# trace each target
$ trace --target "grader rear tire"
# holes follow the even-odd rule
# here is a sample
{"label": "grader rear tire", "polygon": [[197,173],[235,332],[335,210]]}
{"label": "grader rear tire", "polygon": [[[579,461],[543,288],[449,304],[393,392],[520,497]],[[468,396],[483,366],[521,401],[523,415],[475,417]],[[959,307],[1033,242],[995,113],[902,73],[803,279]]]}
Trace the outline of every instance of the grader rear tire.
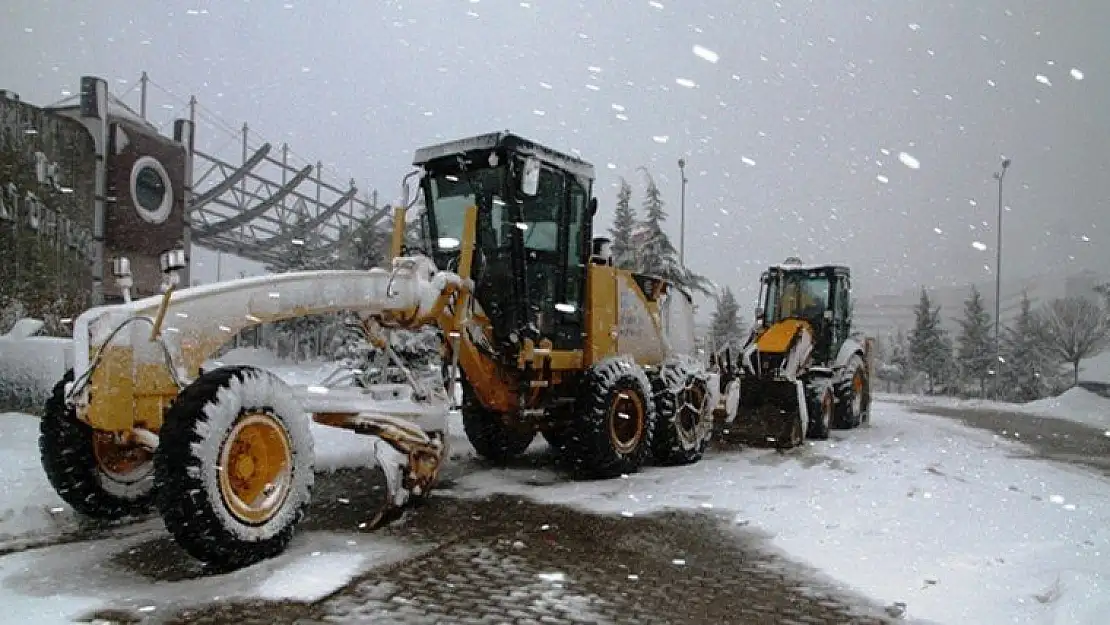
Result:
{"label": "grader rear tire", "polygon": [[140,446],[116,444],[111,434],[96,431],[78,419],[75,411],[65,405],[65,384],[74,380],[74,373],[70,369],[54,387],[51,396],[45,404],[44,415],[40,423],[39,447],[41,463],[48,480],[59,496],[77,512],[87,517],[105,520],[114,520],[148,513],[153,505],[154,477],[153,454]]}
{"label": "grader rear tire", "polygon": [[205,373],[181,392],[166,414],[155,464],[158,508],[170,533],[190,555],[221,570],[236,569],[277,555],[285,549],[308,506],[313,485],[313,440],[307,416],[296,402],[288,386],[268,372],[248,366],[223,367]]}
{"label": "grader rear tire", "polygon": [[596,363],[586,373],[576,410],[576,416],[565,439],[564,455],[571,465],[583,478],[606,479],[638,471],[650,455],[655,432],[656,411],[651,399],[650,383],[643,370],[629,359],[613,358]]}
{"label": "grader rear tire", "polygon": [[463,425],[466,436],[478,455],[493,463],[504,464],[524,453],[535,438],[535,432],[514,430],[503,422],[501,415],[486,408],[475,395],[471,386],[464,378],[462,383],[463,391],[463,404],[461,409]]}
{"label": "grader rear tire", "polygon": [[653,444],[653,454],[657,464],[673,466],[695,463],[701,459],[709,444],[713,429],[713,416],[707,403],[709,398],[708,382],[678,363],[667,363],[662,366],[657,375],[652,376],[653,400],[656,413],[656,423]]}

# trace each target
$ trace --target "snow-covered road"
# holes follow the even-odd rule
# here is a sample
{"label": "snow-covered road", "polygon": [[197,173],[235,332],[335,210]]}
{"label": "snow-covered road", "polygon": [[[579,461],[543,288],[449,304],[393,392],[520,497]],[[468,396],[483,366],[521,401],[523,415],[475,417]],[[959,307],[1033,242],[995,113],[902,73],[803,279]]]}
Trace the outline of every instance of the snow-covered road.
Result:
{"label": "snow-covered road", "polygon": [[[665,507],[722,512],[737,531],[759,530],[786,558],[816,568],[828,581],[870,597],[879,605],[906,604],[906,616],[940,623],[1101,625],[1110,609],[1110,481],[1079,467],[1045,461],[1020,443],[940,417],[916,413],[897,403],[876,403],[873,424],[783,455],[770,450],[716,451],[696,466],[648,469],[623,479],[588,483],[569,482],[545,464],[507,469],[483,468],[465,457],[453,470],[454,484],[439,496],[470,499],[501,493],[572,506],[616,518],[634,518]],[[164,600],[201,604],[228,597],[274,597],[304,593],[303,600],[325,595],[368,568],[412,556],[424,547],[383,536],[305,531],[287,555],[244,571],[216,578],[156,582],[121,570],[111,554],[149,547],[163,530],[151,520],[134,535],[25,551],[0,557],[0,587],[8,613],[39,623],[63,621],[98,606],[120,604],[157,611]],[[0,486],[4,492],[0,515],[0,548],[34,537],[44,541],[78,529],[75,519],[50,490],[38,468],[34,417],[9,414],[0,416]],[[330,467],[359,463],[364,440],[346,432],[328,431],[323,463]],[[81,583],[58,583],[72,570],[83,571]]]}

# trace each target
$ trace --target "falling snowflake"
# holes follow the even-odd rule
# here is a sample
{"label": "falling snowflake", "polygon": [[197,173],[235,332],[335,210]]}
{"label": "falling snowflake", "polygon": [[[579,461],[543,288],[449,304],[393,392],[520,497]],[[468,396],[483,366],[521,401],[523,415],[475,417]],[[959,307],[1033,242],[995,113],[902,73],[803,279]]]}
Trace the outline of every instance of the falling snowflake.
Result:
{"label": "falling snowflake", "polygon": [[920,163],[917,158],[905,152],[901,152],[899,155],[899,159],[902,163],[902,164],[911,169],[915,169],[915,170],[920,168]]}
{"label": "falling snowflake", "polygon": [[884,175],[880,174],[876,176],[876,180],[881,183],[883,184],[887,184],[889,182],[889,178]]}
{"label": "falling snowflake", "polygon": [[1042,74],[1038,74],[1034,77],[1038,82],[1047,86],[1051,86],[1052,84],[1049,78]]}
{"label": "falling snowflake", "polygon": [[986,244],[979,241],[975,241],[971,244],[973,248],[979,251],[985,251],[987,248]]}
{"label": "falling snowflake", "polygon": [[697,85],[693,80],[685,78],[676,78],[676,83],[680,86],[688,88],[693,88]]}
{"label": "falling snowflake", "polygon": [[1084,80],[1084,73],[1080,69],[1076,68],[1071,68],[1070,73],[1071,77],[1076,80]]}
{"label": "falling snowflake", "polygon": [[692,50],[695,55],[711,63],[717,63],[719,59],[719,54],[711,50],[700,45],[694,45]]}
{"label": "falling snowflake", "polygon": [[664,135],[657,135],[652,137],[653,141],[657,143],[664,144],[668,142],[670,136]]}
{"label": "falling snowflake", "polygon": [[755,161],[749,157],[745,156],[744,155],[741,159],[741,160],[744,164],[748,166],[753,167],[757,164],[756,163]]}

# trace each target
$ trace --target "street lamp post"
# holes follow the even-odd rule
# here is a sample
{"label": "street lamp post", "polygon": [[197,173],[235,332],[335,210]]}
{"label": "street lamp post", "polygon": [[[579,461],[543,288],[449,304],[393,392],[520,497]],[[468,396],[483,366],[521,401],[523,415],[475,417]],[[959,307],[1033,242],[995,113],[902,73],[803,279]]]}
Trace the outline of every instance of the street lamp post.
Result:
{"label": "street lamp post", "polygon": [[[993,339],[995,360],[994,367],[997,381],[1001,366],[1000,339],[1000,311],[1001,289],[1001,271],[1002,249],[1003,185],[1004,176],[1011,163],[1009,157],[1002,160],[1000,170],[993,174],[994,179],[998,182],[998,206],[996,253],[995,275],[996,273],[995,296],[994,335]],[[999,386],[996,382],[996,391]]]}
{"label": "street lamp post", "polygon": [[685,266],[684,259],[685,223],[685,213],[686,187],[688,180],[685,174],[685,168],[686,162],[684,158],[679,158],[678,165],[680,170],[681,180],[680,220],[680,234],[679,255],[680,265]]}

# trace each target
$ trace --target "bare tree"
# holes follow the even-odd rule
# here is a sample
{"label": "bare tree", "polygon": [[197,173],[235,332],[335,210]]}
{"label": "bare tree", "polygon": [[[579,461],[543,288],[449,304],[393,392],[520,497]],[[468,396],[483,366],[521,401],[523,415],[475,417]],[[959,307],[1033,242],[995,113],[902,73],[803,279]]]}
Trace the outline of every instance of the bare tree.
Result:
{"label": "bare tree", "polygon": [[1068,297],[1054,300],[1039,311],[1039,333],[1044,349],[1050,354],[1071,365],[1073,369],[1073,383],[1077,385],[1079,381],[1079,368],[1080,362],[1101,352],[1110,344],[1110,327],[1103,309],[1097,302],[1085,297]]}

